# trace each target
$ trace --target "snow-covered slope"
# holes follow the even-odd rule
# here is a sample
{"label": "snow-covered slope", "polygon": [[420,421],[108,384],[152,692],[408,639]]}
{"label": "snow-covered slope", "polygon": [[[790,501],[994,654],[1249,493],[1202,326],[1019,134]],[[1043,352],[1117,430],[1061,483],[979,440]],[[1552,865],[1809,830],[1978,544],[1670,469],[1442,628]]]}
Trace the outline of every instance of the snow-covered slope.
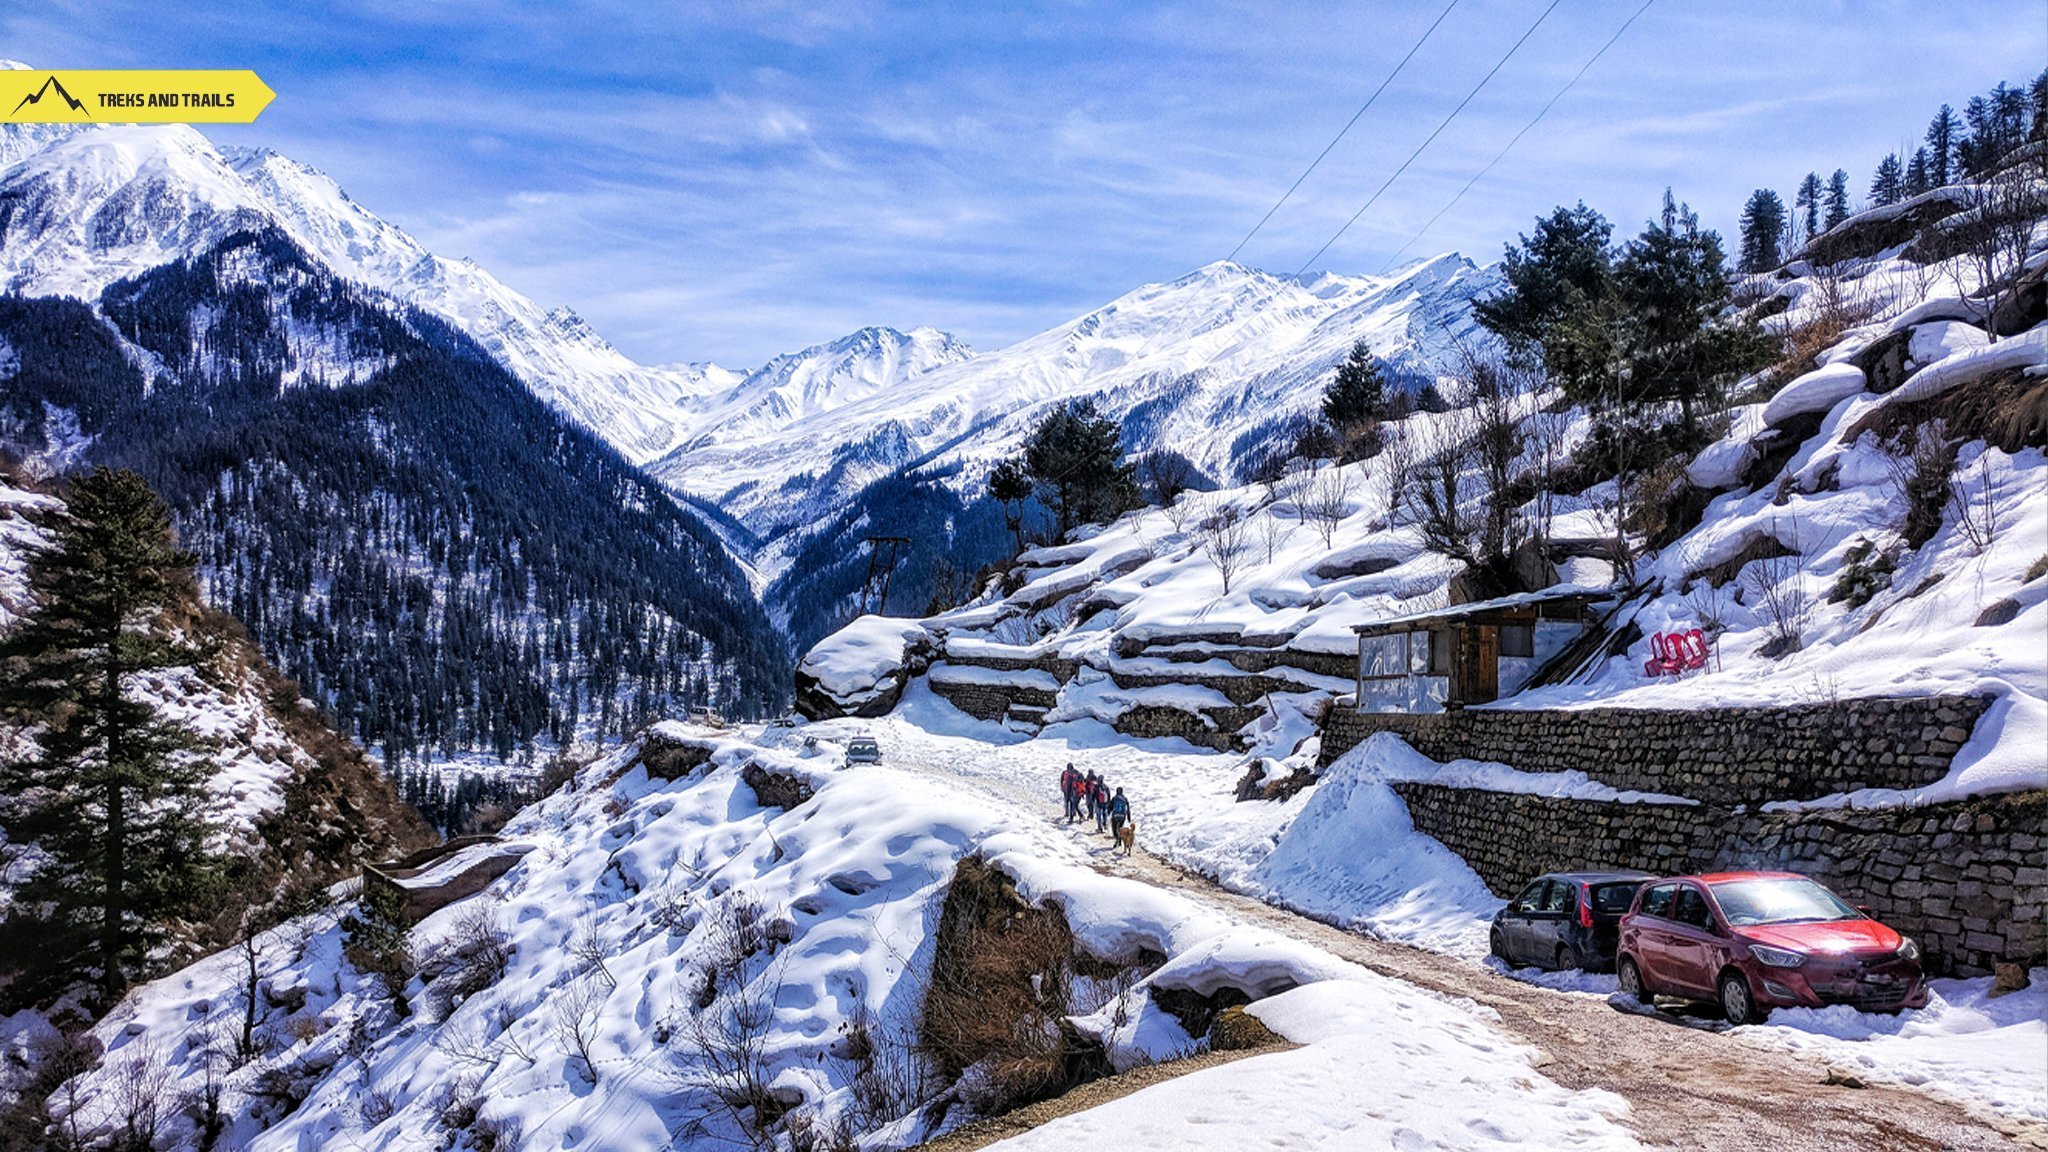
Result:
{"label": "snow-covered slope", "polygon": [[107,127],[53,133],[16,126],[0,127],[0,290],[26,295],[66,295],[92,301],[115,280],[201,253],[237,230],[273,225],[340,277],[446,320],[481,344],[543,399],[598,433],[635,461],[649,459],[673,447],[679,404],[729,389],[739,376],[712,365],[640,366],[618,351],[566,307],[545,311],[467,259],[451,260],[430,253],[409,235],[361,207],[323,173],[270,151],[217,146],[188,125]]}
{"label": "snow-covered slope", "polygon": [[[1636,1148],[1611,1094],[1563,1090],[1535,1068],[1536,1052],[1509,1039],[1485,1010],[1404,985],[1176,894],[1096,871],[1085,844],[1022,808],[932,788],[929,777],[891,766],[847,767],[831,742],[807,752],[664,725],[646,739],[710,751],[709,763],[672,781],[650,774],[638,743],[587,767],[567,789],[519,814],[503,833],[524,850],[513,869],[478,895],[432,915],[410,933],[422,973],[401,992],[412,1011],[402,1018],[347,956],[337,913],[310,916],[264,936],[257,949],[253,1009],[264,1044],[246,1063],[195,1037],[233,1037],[242,1025],[249,968],[240,953],[221,953],[135,992],[94,1029],[108,1056],[54,1104],[79,1131],[120,1128],[131,1067],[182,1096],[215,1084],[226,1145],[256,1149],[830,1147],[900,1148],[971,1119],[1003,1067],[992,1059],[954,1080],[917,1056],[928,989],[959,977],[934,974],[956,863],[978,854],[1028,902],[1060,910],[1074,962],[1020,990],[977,971],[992,995],[1040,1005],[1025,1025],[1094,1038],[1119,1069],[1198,1048],[1155,990],[1205,997],[1230,988],[1259,1001],[1255,1012],[1305,1049],[1253,1056],[1196,1082],[1237,1103],[1208,1110],[1204,1147],[1243,1148],[1272,1125],[1274,1078],[1398,1085],[1383,1093],[1315,1094],[1318,1130],[1381,1147],[1424,1135],[1446,1147]],[[1046,1130],[1031,1147],[1113,1144],[1121,1119],[1091,1125],[1085,1113]],[[750,764],[810,792],[767,807],[745,777]],[[164,1144],[191,1146],[191,1119],[164,1114]]]}
{"label": "snow-covered slope", "polygon": [[1430,381],[1453,360],[1458,344],[1480,341],[1468,303],[1496,284],[1493,274],[1453,254],[1411,265],[1389,276],[1349,278],[1325,274],[1300,282],[1224,261],[1166,283],[1145,286],[1091,312],[1005,348],[944,365],[846,404],[797,412],[786,423],[753,425],[746,436],[697,437],[651,467],[659,479],[715,500],[764,535],[810,520],[860,487],[912,461],[968,464],[957,483],[977,484],[990,459],[1013,450],[1049,406],[1069,399],[1094,398],[1104,413],[1122,422],[1127,452],[1170,446],[1213,475],[1227,477],[1260,440],[1314,407],[1329,373],[1358,339],[1365,339],[1403,377]]}

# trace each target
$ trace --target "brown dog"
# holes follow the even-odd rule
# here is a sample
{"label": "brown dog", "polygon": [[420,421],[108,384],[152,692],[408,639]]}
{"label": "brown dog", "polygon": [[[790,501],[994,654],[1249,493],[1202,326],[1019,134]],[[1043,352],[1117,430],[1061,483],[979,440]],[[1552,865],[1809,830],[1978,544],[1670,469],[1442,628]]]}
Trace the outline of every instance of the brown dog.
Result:
{"label": "brown dog", "polygon": [[1115,829],[1115,837],[1118,845],[1125,854],[1130,855],[1134,848],[1135,838],[1135,822],[1127,822]]}

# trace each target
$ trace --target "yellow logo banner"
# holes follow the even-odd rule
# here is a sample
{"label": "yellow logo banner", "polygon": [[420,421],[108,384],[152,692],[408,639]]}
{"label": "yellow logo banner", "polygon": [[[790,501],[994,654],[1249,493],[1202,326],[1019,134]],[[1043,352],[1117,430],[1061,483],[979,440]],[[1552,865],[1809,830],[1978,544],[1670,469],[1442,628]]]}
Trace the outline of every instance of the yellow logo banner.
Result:
{"label": "yellow logo banner", "polygon": [[250,70],[68,70],[56,71],[0,70],[0,123],[251,123],[276,95]]}

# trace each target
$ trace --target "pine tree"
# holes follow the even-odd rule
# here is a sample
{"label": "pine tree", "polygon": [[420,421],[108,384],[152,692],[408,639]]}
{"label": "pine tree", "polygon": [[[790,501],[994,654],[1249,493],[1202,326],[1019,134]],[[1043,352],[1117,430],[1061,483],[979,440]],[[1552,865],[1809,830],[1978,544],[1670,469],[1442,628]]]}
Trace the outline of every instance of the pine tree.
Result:
{"label": "pine tree", "polygon": [[1800,213],[1799,220],[1803,227],[1802,241],[1818,236],[1821,230],[1821,215],[1822,185],[1816,173],[1809,172],[1800,183],[1795,196],[1795,211]]}
{"label": "pine tree", "polygon": [[35,746],[26,757],[0,762],[0,825],[11,842],[39,847],[9,909],[5,939],[24,946],[0,958],[22,977],[16,991],[44,994],[94,971],[105,1006],[120,997],[132,968],[160,938],[165,918],[203,906],[219,883],[219,870],[207,851],[208,769],[201,740],[126,690],[142,674],[195,666],[206,653],[174,633],[170,615],[191,589],[192,557],[176,548],[167,509],[139,475],[102,468],[72,484],[65,510],[48,520],[48,543],[31,554],[29,575],[36,608],[0,646],[0,709],[32,736]]}
{"label": "pine tree", "polygon": [[1741,270],[1750,273],[1761,273],[1774,270],[1783,263],[1780,245],[1786,222],[1785,209],[1782,199],[1772,189],[1757,189],[1749,199],[1741,216]]}
{"label": "pine tree", "polygon": [[1887,206],[1902,202],[1906,197],[1906,181],[1902,165],[1896,153],[1887,155],[1879,164],[1873,178],[1869,193],[1871,201],[1877,206]]}
{"label": "pine tree", "polygon": [[1847,219],[1850,213],[1850,208],[1847,171],[1838,168],[1829,179],[1825,199],[1824,229],[1830,230]]}
{"label": "pine tree", "polygon": [[1907,198],[1917,197],[1929,191],[1933,186],[1930,181],[1928,152],[1924,146],[1916,149],[1906,169],[1905,182],[1905,193]]}
{"label": "pine tree", "polygon": [[1067,402],[1048,413],[1024,444],[1022,465],[1055,513],[1061,538],[1080,524],[1108,521],[1140,504],[1134,464],[1122,463],[1121,432],[1115,423],[1099,415],[1092,398]]}
{"label": "pine tree", "polygon": [[1386,402],[1386,386],[1383,368],[1366,340],[1360,339],[1354,343],[1344,363],[1340,365],[1322,400],[1321,409],[1324,420],[1343,437],[1350,438],[1379,418]]}
{"label": "pine tree", "polygon": [[1949,185],[1957,174],[1954,169],[1957,147],[1962,140],[1963,126],[1950,105],[1944,104],[1930,123],[1925,138],[1928,155],[1927,175],[1931,188]]}
{"label": "pine tree", "polygon": [[1616,296],[1623,312],[1613,327],[1628,397],[1635,403],[1678,402],[1686,428],[1692,429],[1699,405],[1717,400],[1724,386],[1755,365],[1763,342],[1750,327],[1716,322],[1733,297],[1718,233],[1699,228],[1697,216],[1685,205],[1674,203],[1667,191],[1663,215],[1630,244],[1615,265]]}
{"label": "pine tree", "polygon": [[1607,367],[1600,356],[1588,357],[1572,319],[1588,309],[1598,309],[1612,293],[1610,241],[1612,226],[1603,216],[1581,203],[1573,208],[1559,207],[1538,220],[1534,235],[1524,235],[1506,249],[1501,270],[1507,286],[1499,293],[1474,301],[1474,319],[1505,342],[1511,358],[1522,365],[1542,368],[1552,381],[1582,396],[1598,392]]}

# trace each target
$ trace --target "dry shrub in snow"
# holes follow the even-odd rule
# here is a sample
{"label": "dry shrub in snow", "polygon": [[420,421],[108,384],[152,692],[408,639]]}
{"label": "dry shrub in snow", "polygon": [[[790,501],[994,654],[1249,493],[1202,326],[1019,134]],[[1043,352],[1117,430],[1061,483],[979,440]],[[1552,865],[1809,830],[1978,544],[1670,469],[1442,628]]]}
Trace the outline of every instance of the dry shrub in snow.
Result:
{"label": "dry shrub in snow", "polygon": [[738,983],[747,961],[769,947],[768,918],[765,910],[756,900],[734,893],[700,927],[704,935],[699,954],[703,979],[697,998],[698,1008],[709,1007],[722,986]]}
{"label": "dry shrub in snow", "polygon": [[1932,538],[1940,528],[1946,506],[1950,503],[1953,493],[1951,477],[1959,447],[1945,419],[1937,418],[1901,429],[1895,438],[1887,443],[1887,465],[1892,486],[1907,509],[1900,531],[1908,546],[1916,549]]}
{"label": "dry shrub in snow", "polygon": [[871,1131],[905,1116],[931,1099],[936,1093],[929,1064],[917,1054],[915,1035],[885,1027],[872,1011],[862,1003],[841,1027],[841,1041],[834,1056],[844,1071],[853,1104],[845,1126],[857,1134]]}
{"label": "dry shrub in snow", "polygon": [[1072,935],[1060,911],[1026,904],[1006,875],[976,857],[957,865],[941,916],[918,1031],[919,1052],[944,1079],[955,1081],[960,1098],[981,1115],[992,1115],[1059,1093],[1073,1081],[1077,1054],[1062,1023],[1072,1010],[1068,1000],[1074,961]]}
{"label": "dry shrub in snow", "polygon": [[780,1100],[768,1087],[772,1071],[768,1054],[780,981],[772,970],[751,983],[714,999],[709,1005],[683,1014],[674,1030],[685,1042],[674,1077],[679,1086],[698,1094],[701,1111],[691,1130],[716,1139],[728,1134],[711,1126],[718,1122],[756,1148],[766,1149],[775,1146],[774,1129],[793,1103]]}
{"label": "dry shrub in snow", "polygon": [[436,1105],[435,1114],[437,1121],[451,1141],[466,1137],[468,1147],[476,1152],[511,1152],[520,1146],[520,1127],[515,1119],[485,1117],[482,1110],[485,1103],[478,1080],[466,1077],[449,1086]]}
{"label": "dry shrub in snow", "polygon": [[498,901],[488,897],[479,897],[465,907],[429,968],[429,994],[437,1016],[444,1017],[454,1007],[470,997],[496,984],[508,967],[512,953],[508,937],[497,927]]}
{"label": "dry shrub in snow", "polygon": [[589,1084],[595,1085],[599,1078],[595,1055],[601,1013],[608,993],[593,982],[577,981],[564,989],[551,1000],[549,1011],[550,1028],[557,1045],[580,1066],[581,1073]]}
{"label": "dry shrub in snow", "polygon": [[1948,508],[1953,515],[1959,534],[1971,545],[1973,553],[1982,554],[1989,546],[1998,529],[2001,513],[1997,497],[1997,491],[1988,449],[1978,455],[1974,468],[1956,471],[1950,478]]}
{"label": "dry shrub in snow", "polygon": [[1802,645],[1802,633],[1809,619],[1811,606],[1802,581],[1802,558],[1796,551],[1790,554],[1766,556],[1755,561],[1743,572],[1744,590],[1750,593],[1756,608],[1771,628],[1771,637],[1759,652],[1767,658],[1775,658],[1798,651]]}
{"label": "dry shrub in snow", "polygon": [[1821,355],[1838,344],[1846,332],[1877,317],[1883,306],[1855,274],[1852,262],[1815,264],[1807,278],[1807,292],[1802,302],[1808,317],[1786,334],[1783,355],[1763,376],[1772,390],[1817,367]]}
{"label": "dry shrub in snow", "polygon": [[572,936],[570,952],[584,970],[591,972],[609,988],[616,988],[617,981],[607,964],[609,953],[600,931],[587,913],[578,922]]}

